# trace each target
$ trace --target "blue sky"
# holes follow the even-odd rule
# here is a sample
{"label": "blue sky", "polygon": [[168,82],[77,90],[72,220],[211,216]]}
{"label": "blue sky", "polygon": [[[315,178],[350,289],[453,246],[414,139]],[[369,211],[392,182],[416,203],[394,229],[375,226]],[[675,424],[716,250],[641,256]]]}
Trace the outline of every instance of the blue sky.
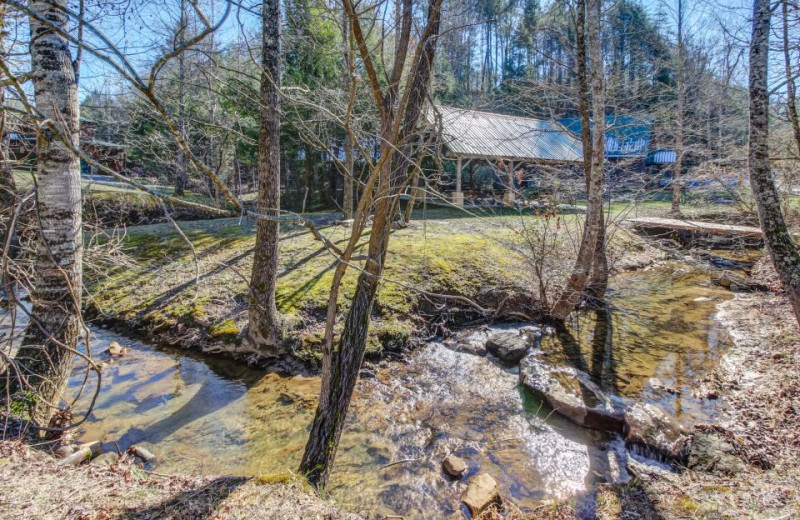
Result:
{"label": "blue sky", "polygon": [[[177,25],[180,11],[180,2],[176,0],[135,0],[120,7],[103,7],[90,12],[98,27],[128,58],[139,70],[144,70],[161,53],[170,35],[170,29]],[[722,37],[721,23],[740,40],[741,44],[746,44],[749,30],[748,17],[752,3],[747,0],[684,0],[685,33],[692,38],[703,38],[712,42]],[[233,6],[221,29],[213,36],[219,44],[223,44],[242,37],[243,33],[255,35],[259,25],[257,13],[260,8],[259,0],[242,0],[241,4]],[[90,91],[116,93],[125,87],[106,65],[86,53],[82,70],[82,98]],[[641,4],[652,14],[663,13],[667,26],[661,29],[674,34],[678,0],[642,0]],[[226,0],[200,0],[205,12],[213,19],[219,19],[225,10]]]}

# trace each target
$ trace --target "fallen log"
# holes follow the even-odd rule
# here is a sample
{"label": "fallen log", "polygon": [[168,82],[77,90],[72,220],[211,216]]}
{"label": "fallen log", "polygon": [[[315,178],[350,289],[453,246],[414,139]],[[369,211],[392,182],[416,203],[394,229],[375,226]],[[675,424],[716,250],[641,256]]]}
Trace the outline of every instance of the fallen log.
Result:
{"label": "fallen log", "polygon": [[62,459],[60,463],[63,465],[78,465],[84,461],[89,461],[94,457],[102,453],[102,448],[99,441],[92,442],[83,444],[77,447],[75,451]]}

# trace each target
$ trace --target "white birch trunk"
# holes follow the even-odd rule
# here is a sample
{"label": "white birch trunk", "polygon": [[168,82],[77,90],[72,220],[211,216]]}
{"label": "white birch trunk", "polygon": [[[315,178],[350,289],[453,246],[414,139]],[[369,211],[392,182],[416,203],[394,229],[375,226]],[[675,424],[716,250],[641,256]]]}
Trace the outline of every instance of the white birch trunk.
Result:
{"label": "white birch trunk", "polygon": [[[57,405],[73,366],[73,355],[68,349],[75,349],[80,330],[82,249],[81,191],[79,158],[48,129],[39,133],[37,143],[37,178],[36,209],[40,227],[37,246],[33,301],[33,319],[15,361],[27,383],[11,382],[12,390],[33,391],[37,401],[32,418],[41,424],[46,423]],[[32,73],[36,107],[43,116],[55,122],[63,121],[68,127],[65,131],[76,147],[79,137],[79,107],[76,80],[67,40],[31,16],[30,20]],[[29,3],[30,9],[59,29],[67,30],[66,0],[36,0]]]}

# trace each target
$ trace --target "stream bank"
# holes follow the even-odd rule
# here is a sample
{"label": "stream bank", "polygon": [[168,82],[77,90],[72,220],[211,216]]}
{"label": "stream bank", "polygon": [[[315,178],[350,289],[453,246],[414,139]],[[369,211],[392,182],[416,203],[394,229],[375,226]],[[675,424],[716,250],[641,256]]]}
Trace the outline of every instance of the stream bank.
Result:
{"label": "stream bank", "polygon": [[109,468],[93,464],[75,467],[62,464],[52,457],[18,441],[0,440],[0,505],[3,520],[111,520],[194,520],[209,518],[221,520],[365,520],[360,516],[344,512],[329,501],[320,499],[290,475],[268,479],[221,476],[170,476],[146,473],[135,466],[132,457],[126,456]]}
{"label": "stream bank", "polygon": [[[535,216],[491,215],[463,218],[430,212],[426,221],[413,221],[409,227],[394,232],[386,263],[385,279],[379,286],[367,342],[367,359],[373,361],[395,356],[453,328],[482,320],[534,321],[541,316],[538,282],[533,275],[531,241],[542,221]],[[248,279],[252,264],[254,241],[253,223],[245,218],[180,223],[198,253],[198,272],[184,240],[168,224],[129,228],[122,244],[128,260],[85,278],[88,291],[86,314],[93,322],[151,344],[204,352],[257,364],[274,361],[249,346],[245,338],[249,297]],[[285,342],[291,353],[278,368],[297,372],[298,364],[312,371],[319,368],[328,294],[337,259],[304,228],[289,224],[282,226],[280,265],[276,297],[277,310],[286,318]],[[616,272],[640,268],[665,257],[663,252],[622,227],[609,240],[609,262]],[[341,247],[349,237],[349,229],[333,225],[334,214],[320,214],[309,217],[327,238]],[[553,243],[548,268],[553,279],[565,278],[568,267],[558,259],[570,257],[572,244],[568,239]],[[355,289],[358,270],[351,267],[343,279],[339,300],[340,316],[346,312]],[[561,225],[565,236],[577,231],[580,219],[565,216]],[[366,241],[355,248],[353,264],[358,267],[365,260]]]}
{"label": "stream bank", "polygon": [[[470,478],[486,472],[495,479],[508,503],[533,512],[545,501],[574,500],[583,509],[593,508],[594,492],[608,482],[626,482],[631,458],[619,436],[581,427],[556,413],[544,401],[520,387],[519,367],[503,365],[496,357],[462,349],[462,343],[483,345],[494,332],[522,330],[519,324],[468,329],[445,341],[435,341],[403,354],[398,361],[380,361],[366,368],[359,383],[331,480],[331,494],[346,510],[365,511],[369,517],[401,516],[407,519],[461,518],[460,498]],[[155,349],[104,329],[95,329],[95,346],[117,341],[129,350],[104,368],[104,385],[91,421],[81,431],[81,442],[102,441],[106,450],[142,445],[156,453],[158,472],[201,475],[280,475],[297,468],[320,388],[316,377],[267,373],[227,360],[174,349]],[[541,332],[540,351],[582,367],[603,389],[630,400],[656,404],[689,424],[714,421],[718,403],[693,394],[695,383],[711,372],[730,342],[713,317],[717,303],[732,298],[732,292],[714,283],[715,273],[688,263],[665,261],[644,269],[619,273],[612,280],[607,317],[590,311],[576,313],[564,334],[540,325],[532,328]],[[440,460],[452,453],[466,462],[464,478],[455,481],[443,473]],[[81,384],[80,367],[70,387],[74,389]]]}

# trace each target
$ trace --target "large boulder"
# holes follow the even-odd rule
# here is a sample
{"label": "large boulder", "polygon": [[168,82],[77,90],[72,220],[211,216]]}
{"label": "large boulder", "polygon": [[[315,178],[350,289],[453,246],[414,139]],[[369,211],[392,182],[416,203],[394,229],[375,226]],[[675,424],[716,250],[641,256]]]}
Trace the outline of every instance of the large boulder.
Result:
{"label": "large boulder", "polygon": [[623,406],[616,398],[612,399],[602,391],[598,385],[592,382],[588,374],[569,366],[554,364],[541,355],[534,353],[525,357],[520,366],[520,384],[536,397],[544,401],[557,412],[580,425],[596,429],[619,433],[623,433],[625,422]]}
{"label": "large boulder", "polygon": [[492,354],[505,363],[515,365],[524,357],[530,346],[530,342],[527,335],[524,335],[517,332],[500,332],[494,334],[489,337],[486,343],[486,349]]}
{"label": "large boulder", "polygon": [[658,407],[651,404],[637,403],[627,409],[625,418],[626,426],[626,445],[630,448],[641,450],[645,456],[682,463],[686,462],[691,441],[691,437],[677,420]]}
{"label": "large boulder", "polygon": [[477,517],[482,512],[492,503],[500,498],[498,485],[494,478],[484,472],[470,479],[466,490],[463,494],[461,500],[468,508],[473,517]]}
{"label": "large boulder", "polygon": [[699,431],[694,434],[688,458],[688,467],[693,470],[717,474],[734,475],[743,472],[747,467],[744,461],[738,457],[736,449],[733,444],[719,434],[712,432],[703,432]]}

